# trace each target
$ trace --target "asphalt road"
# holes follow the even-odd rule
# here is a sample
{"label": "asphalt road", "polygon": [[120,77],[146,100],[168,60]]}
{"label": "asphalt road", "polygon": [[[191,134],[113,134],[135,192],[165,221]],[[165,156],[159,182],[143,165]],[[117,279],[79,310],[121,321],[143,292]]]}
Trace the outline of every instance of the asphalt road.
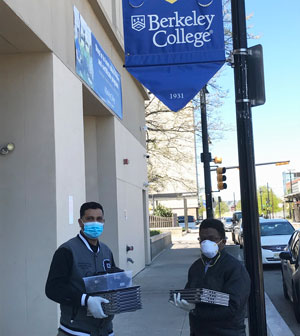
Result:
{"label": "asphalt road", "polygon": [[[291,330],[296,336],[300,336],[300,324],[298,324],[294,316],[293,308],[292,307],[292,303],[284,298],[282,287],[282,280],[280,264],[276,265],[266,265],[263,267],[264,271],[264,288],[266,293],[267,293],[276,309],[285,321]],[[234,256],[240,260],[243,260],[243,250],[233,244],[229,233],[227,233],[228,241],[228,252],[233,254]]]}
{"label": "asphalt road", "polygon": [[300,336],[300,324],[298,324],[294,316],[293,308],[292,307],[292,303],[284,298],[282,287],[282,279],[280,265],[264,265],[264,285],[266,293],[268,294],[273,304],[288,325],[291,330],[296,336]]}

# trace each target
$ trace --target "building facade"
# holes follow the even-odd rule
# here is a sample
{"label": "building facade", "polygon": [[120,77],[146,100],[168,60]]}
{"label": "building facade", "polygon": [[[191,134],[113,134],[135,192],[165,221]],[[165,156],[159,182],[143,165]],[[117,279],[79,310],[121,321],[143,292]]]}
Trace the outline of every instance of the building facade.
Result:
{"label": "building facade", "polygon": [[283,172],[283,182],[284,196],[286,204],[288,204],[289,215],[293,221],[300,222],[300,173],[299,171],[297,172],[293,170],[290,170],[286,172]]}
{"label": "building facade", "polygon": [[[2,149],[0,157],[0,211],[1,215],[0,258],[2,269],[1,282],[0,335],[11,336],[49,336],[55,334],[58,323],[58,306],[45,297],[44,288],[52,256],[58,246],[79,232],[78,221],[80,205],[86,201],[97,201],[104,205],[106,223],[102,240],[110,246],[120,268],[132,270],[135,275],[150,261],[148,223],[147,186],[144,101],[147,97],[145,90],[123,68],[124,60],[121,5],[120,0],[0,0],[0,118],[0,145]],[[110,97],[121,101],[121,114],[117,113],[76,68],[74,16],[75,7],[105,54],[107,66],[120,75],[121,96]],[[14,143],[14,150],[6,154],[6,143]],[[134,245],[134,250],[126,253],[126,245]],[[134,259],[134,264],[128,262],[127,257]]]}

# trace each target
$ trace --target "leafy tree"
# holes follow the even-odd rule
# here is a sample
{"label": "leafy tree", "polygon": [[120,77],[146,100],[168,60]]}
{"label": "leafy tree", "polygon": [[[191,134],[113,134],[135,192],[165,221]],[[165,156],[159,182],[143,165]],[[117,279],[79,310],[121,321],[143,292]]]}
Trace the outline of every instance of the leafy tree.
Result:
{"label": "leafy tree", "polygon": [[241,211],[242,210],[241,207],[241,200],[239,200],[236,205],[236,211]]}
{"label": "leafy tree", "polygon": [[168,208],[160,204],[158,204],[154,210],[153,214],[156,216],[167,217],[172,217],[172,213],[171,209]]}
{"label": "leafy tree", "polygon": [[[229,207],[227,203],[223,201],[221,201],[220,204],[221,215],[220,218],[221,217],[226,214],[225,213],[229,212]],[[219,205],[217,202],[216,208],[215,206],[214,212],[217,218],[218,215],[219,216]]]}
{"label": "leafy tree", "polygon": [[279,197],[278,198],[270,187],[268,190],[267,186],[260,186],[257,191],[258,206],[258,210],[260,215],[262,214],[266,217],[270,217],[271,214],[274,213],[281,211],[281,209],[278,204],[283,202],[282,201]]}

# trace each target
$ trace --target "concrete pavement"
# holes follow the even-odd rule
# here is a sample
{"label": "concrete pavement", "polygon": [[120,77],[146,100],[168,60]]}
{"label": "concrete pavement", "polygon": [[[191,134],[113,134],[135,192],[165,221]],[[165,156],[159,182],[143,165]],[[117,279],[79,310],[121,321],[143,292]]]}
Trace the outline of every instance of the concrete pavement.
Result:
{"label": "concrete pavement", "polygon": [[196,232],[185,235],[179,240],[173,241],[173,246],[163,252],[147,267],[136,276],[133,281],[135,285],[141,285],[143,309],[135,312],[120,314],[115,317],[114,322],[114,331],[116,335],[129,336],[135,335],[168,336],[189,336],[189,331],[188,314],[182,310],[175,307],[168,302],[169,294],[169,289],[177,289],[184,288],[187,278],[187,273],[190,266],[199,256],[199,243],[197,239],[198,233]]}
{"label": "concrete pavement", "polygon": [[[156,257],[153,262],[137,275],[133,278],[134,285],[141,285],[143,309],[133,312],[116,315],[114,321],[114,331],[116,336],[148,335],[155,336],[189,336],[189,329],[188,314],[182,310],[175,307],[168,302],[169,294],[169,289],[179,289],[184,287],[187,280],[187,274],[190,266],[199,256],[198,229],[181,237],[173,239],[173,245]],[[268,335],[276,336],[289,335],[293,335],[273,305],[270,299],[266,295],[266,309],[268,329]],[[237,252],[240,249],[236,246],[230,246],[227,251],[240,259]],[[228,238],[228,245],[232,244],[231,238],[231,234],[227,234]]]}

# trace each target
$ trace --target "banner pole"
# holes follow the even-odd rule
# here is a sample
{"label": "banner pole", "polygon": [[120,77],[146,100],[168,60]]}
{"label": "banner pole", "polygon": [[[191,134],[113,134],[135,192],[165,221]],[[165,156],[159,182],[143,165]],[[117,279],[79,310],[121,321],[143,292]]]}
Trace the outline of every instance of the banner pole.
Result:
{"label": "banner pole", "polygon": [[247,38],[245,12],[245,0],[231,0],[232,26],[234,65],[234,73],[235,89],[238,147],[240,174],[240,183],[243,225],[244,245],[244,252],[245,264],[251,279],[251,293],[249,299],[249,332],[251,336],[263,336],[267,335],[265,304],[264,293],[263,274],[261,254],[260,231],[258,213],[258,206],[256,188],[256,182],[254,152],[253,133],[252,125],[251,104],[249,97],[247,58]]}

